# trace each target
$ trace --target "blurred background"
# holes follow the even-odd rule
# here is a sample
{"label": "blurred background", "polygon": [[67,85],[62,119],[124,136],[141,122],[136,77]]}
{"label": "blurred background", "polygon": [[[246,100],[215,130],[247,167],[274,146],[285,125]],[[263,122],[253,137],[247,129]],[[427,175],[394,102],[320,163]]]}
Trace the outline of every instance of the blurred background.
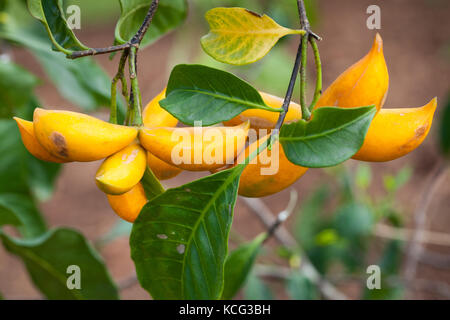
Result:
{"label": "blurred background", "polygon": [[[317,299],[321,297],[319,286],[306,275],[302,263],[308,259],[322,277],[340,293],[351,299],[450,299],[450,177],[439,147],[439,129],[449,94],[450,56],[450,2],[445,0],[396,0],[390,1],[358,0],[306,0],[308,14],[315,32],[324,37],[319,46],[322,59],[325,89],[341,72],[369,52],[376,31],[366,28],[367,6],[377,3],[381,9],[381,34],[390,77],[390,89],[384,108],[420,107],[437,95],[438,107],[430,134],[421,147],[403,158],[387,163],[364,163],[351,160],[337,167],[311,170],[290,189],[262,199],[266,212],[276,214],[285,209],[289,201],[292,189],[298,193],[297,208],[283,227],[291,242],[272,238],[258,259],[250,278],[238,298],[255,299]],[[202,52],[199,39],[209,31],[203,16],[207,10],[217,6],[241,6],[270,16],[282,25],[293,28],[299,26],[295,0],[266,1],[262,0],[189,0],[189,16],[184,25],[141,52],[139,60],[139,81],[144,102],[149,101],[163,89],[173,66],[180,63],[200,63],[227,70],[247,80],[260,90],[283,97],[292,68],[298,40],[293,37],[284,39],[261,61],[247,67],[231,67],[217,62]],[[120,222],[109,206],[106,197],[95,185],[94,178],[99,163],[74,163],[55,170],[51,177],[33,177],[41,180],[57,178],[54,192],[50,185],[36,184],[32,189],[40,202],[40,208],[50,226],[67,226],[81,231],[99,250],[119,287],[122,299],[148,299],[149,295],[137,283],[128,245],[129,223]],[[61,64],[51,64],[45,56],[31,53],[29,49],[1,43],[1,61],[12,61],[41,79],[35,90],[40,106],[87,111],[106,120],[107,112],[99,107],[108,103],[100,93],[86,93],[86,82],[97,81],[89,72],[89,67],[76,76]],[[76,30],[77,35],[87,45],[93,47],[109,46],[113,41],[114,27],[120,13],[119,2],[108,0],[65,0],[65,5],[76,4],[81,7],[81,30]],[[6,299],[42,299],[41,295],[32,285],[21,261],[8,254],[0,246],[0,290]],[[266,228],[255,214],[255,203],[238,198],[230,244],[231,248],[254,237]],[[367,267],[372,264],[379,265],[382,272],[382,290],[366,289]],[[106,55],[94,58],[111,77],[115,74],[119,56],[110,61]],[[176,178],[162,183],[167,187],[179,186],[203,175],[185,172]],[[5,98],[13,85],[11,80],[0,75],[0,91]],[[14,185],[15,177],[0,174],[4,184]],[[5,117],[18,111],[1,106],[0,116]],[[11,171],[10,164],[0,159],[0,171]],[[10,151],[1,143],[5,138],[0,135],[0,155]],[[309,91],[312,98],[314,78],[310,78]],[[310,60],[310,75],[315,68]],[[81,79],[85,83],[73,85]],[[294,98],[298,102],[298,89]]]}

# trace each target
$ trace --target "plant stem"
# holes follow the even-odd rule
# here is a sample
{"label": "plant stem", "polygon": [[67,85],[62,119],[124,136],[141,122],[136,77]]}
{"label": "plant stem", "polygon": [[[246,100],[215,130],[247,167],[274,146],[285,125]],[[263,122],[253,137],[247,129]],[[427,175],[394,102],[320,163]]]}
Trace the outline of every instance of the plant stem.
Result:
{"label": "plant stem", "polygon": [[135,35],[133,36],[131,40],[124,44],[106,47],[104,48],[91,48],[87,50],[81,51],[76,51],[71,53],[66,56],[71,59],[75,59],[87,56],[92,56],[102,54],[110,53],[124,50],[129,49],[133,47],[138,47],[143,39],[148,29],[157,10],[159,4],[159,0],[153,0],[141,26]]}
{"label": "plant stem", "polygon": [[306,103],[306,96],[307,78],[306,74],[307,70],[307,60],[308,40],[308,34],[301,37],[301,56],[300,79],[300,103],[302,111],[302,118],[305,120],[309,120],[311,116],[309,109]]}
{"label": "plant stem", "polygon": [[[292,99],[292,96],[295,85],[297,79],[297,75],[300,69],[301,55],[302,42],[300,42],[297,52],[297,53],[294,66],[286,94],[284,100],[282,107],[283,110],[280,114],[277,122],[275,126],[275,130],[273,131],[278,132],[283,124],[284,121],[287,113],[288,112],[290,103]],[[278,134],[276,132],[274,137]]]}
{"label": "plant stem", "polygon": [[[121,57],[118,70],[115,76],[112,81],[111,88],[111,97],[110,114],[110,118],[109,122],[115,124],[118,122],[117,117],[117,84],[120,79],[122,83],[122,94],[128,91],[127,86],[126,80],[124,74],[124,70],[127,59],[129,54],[129,50],[124,50]],[[128,94],[125,95],[126,99],[128,103]]]}
{"label": "plant stem", "polygon": [[312,111],[320,97],[322,93],[322,68],[320,56],[317,44],[316,39],[312,38],[311,37],[309,41],[310,41],[314,56],[316,68],[316,83],[314,95],[313,99],[309,107],[309,111]]}
{"label": "plant stem", "polygon": [[308,37],[312,37],[320,41],[322,40],[322,38],[313,32],[311,30],[309,21],[307,17],[305,5],[303,0],[297,0],[297,4],[299,15],[300,20],[302,28],[303,29],[305,30]]}
{"label": "plant stem", "polygon": [[141,101],[136,70],[136,63],[137,47],[131,47],[129,57],[129,69],[131,85],[130,103],[129,110],[129,116],[127,120],[127,125],[139,126],[142,125],[142,120]]}

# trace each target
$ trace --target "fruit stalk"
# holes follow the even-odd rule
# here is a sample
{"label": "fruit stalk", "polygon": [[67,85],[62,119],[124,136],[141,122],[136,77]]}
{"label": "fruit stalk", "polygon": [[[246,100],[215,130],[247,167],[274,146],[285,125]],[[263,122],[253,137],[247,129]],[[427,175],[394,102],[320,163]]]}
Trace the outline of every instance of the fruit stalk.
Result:
{"label": "fruit stalk", "polygon": [[137,47],[133,47],[130,49],[129,60],[129,69],[131,85],[131,90],[129,106],[129,115],[126,122],[127,125],[138,126],[142,126],[142,118],[141,97],[139,88],[138,83],[136,67],[137,51]]}
{"label": "fruit stalk", "polygon": [[316,69],[316,82],[314,96],[312,101],[309,107],[309,111],[312,111],[320,97],[322,93],[322,68],[320,56],[316,40],[315,38],[310,38],[309,40],[313,51]]}
{"label": "fruit stalk", "polygon": [[111,88],[111,98],[110,113],[110,117],[109,122],[115,124],[118,122],[117,117],[117,84],[120,79],[122,86],[122,93],[128,105],[129,104],[128,91],[128,85],[124,74],[124,70],[127,59],[129,55],[129,50],[125,50],[122,54],[119,65],[118,71],[112,81]]}
{"label": "fruit stalk", "polygon": [[301,56],[300,79],[300,103],[302,110],[302,118],[305,120],[309,120],[311,116],[311,113],[306,103],[306,96],[307,78],[306,74],[307,70],[306,66],[307,62],[307,58],[308,40],[309,36],[308,33],[301,37]]}

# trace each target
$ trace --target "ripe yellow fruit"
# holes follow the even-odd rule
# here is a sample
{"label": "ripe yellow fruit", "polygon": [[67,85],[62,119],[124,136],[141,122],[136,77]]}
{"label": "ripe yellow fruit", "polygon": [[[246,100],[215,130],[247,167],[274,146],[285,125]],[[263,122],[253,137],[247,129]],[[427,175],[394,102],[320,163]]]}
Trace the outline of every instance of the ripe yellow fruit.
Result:
{"label": "ripe yellow fruit", "polygon": [[[166,88],[155,97],[155,98],[150,101],[144,110],[143,115],[143,120],[144,126],[149,128],[160,127],[174,127],[178,124],[178,120],[165,110],[159,105],[159,101],[165,98]],[[173,178],[183,171],[182,170],[167,163],[161,160],[147,151],[147,157],[148,165],[152,171],[159,180],[165,180]]]}
{"label": "ripe yellow fruit", "polygon": [[163,100],[165,97],[166,89],[165,89],[160,93],[152,100],[148,104],[145,108],[143,112],[143,123],[145,127],[175,127],[179,121],[159,105],[159,101]]}
{"label": "ripe yellow fruit", "polygon": [[133,223],[136,219],[144,206],[148,201],[146,197],[144,189],[140,182],[129,191],[121,195],[107,195],[108,200],[111,207],[115,212],[118,216],[127,221]]}
{"label": "ripe yellow fruit", "polygon": [[182,172],[182,169],[178,168],[167,163],[161,160],[149,152],[147,152],[147,161],[148,165],[152,171],[159,180],[167,180],[173,178]]}
{"label": "ripe yellow fruit", "polygon": [[56,157],[51,154],[41,146],[35,137],[34,131],[34,127],[33,122],[29,121],[16,117],[13,118],[17,123],[19,130],[21,134],[22,141],[25,147],[32,155],[38,159],[49,162],[64,163],[68,161]]}
{"label": "ripe yellow fruit", "polygon": [[77,161],[84,162],[100,160],[117,152],[133,142],[137,135],[138,131],[136,128],[112,124],[84,114],[69,111],[47,110],[37,108],[34,112],[34,119],[33,119],[35,135],[39,143],[49,152],[53,155],[66,161]]}
{"label": "ripe yellow fruit", "polygon": [[[247,121],[250,121],[250,127],[257,130],[260,129],[273,129],[275,126],[279,116],[279,112],[271,112],[266,110],[254,109],[250,109],[243,112],[239,115],[228,121],[223,123],[227,126],[233,126],[238,125]],[[302,115],[301,108],[299,104],[291,102],[284,123],[289,123],[301,119]],[[267,105],[273,108],[281,108],[283,103],[283,99],[260,91],[260,94]]]}
{"label": "ripe yellow fruit", "polygon": [[315,108],[326,106],[338,106],[344,108],[350,108],[371,105],[375,105],[378,111],[382,108],[387,95],[389,84],[389,76],[383,52],[383,42],[381,36],[377,33],[371,49],[369,53],[359,61],[350,67],[335,80],[323,94],[318,101]]}
{"label": "ripe yellow fruit", "polygon": [[232,127],[208,127],[170,128],[166,127],[158,128],[144,128],[140,131],[139,138],[144,148],[163,161],[179,168],[190,171],[205,171],[217,169],[233,161],[244,147],[249,129],[249,123],[247,122],[238,126]]}
{"label": "ripe yellow fruit", "polygon": [[353,159],[367,161],[380,162],[394,160],[407,154],[417,148],[425,139],[431,127],[434,113],[437,105],[437,99],[435,98],[423,107],[415,108],[382,109],[374,118],[370,126],[362,147],[353,157]]}
{"label": "ripe yellow fruit", "polygon": [[119,195],[129,191],[142,179],[147,165],[146,152],[139,144],[132,144],[106,159],[99,168],[96,174],[96,182],[98,187],[105,193],[115,195]]}
{"label": "ripe yellow fruit", "polygon": [[[249,163],[244,170],[241,176],[238,194],[245,197],[262,197],[274,194],[279,192],[290,186],[305,174],[308,168],[295,165],[288,160],[281,145],[277,142],[272,145],[272,150],[262,151],[254,161]],[[256,150],[256,148],[269,138],[269,134],[253,143],[238,157],[238,163],[243,163],[245,158]],[[272,153],[278,150],[279,157]],[[277,165],[279,170],[275,173],[270,171],[275,171]],[[268,163],[273,155],[272,162]],[[273,161],[278,161],[278,164],[274,163]],[[270,169],[271,167],[275,169]]]}

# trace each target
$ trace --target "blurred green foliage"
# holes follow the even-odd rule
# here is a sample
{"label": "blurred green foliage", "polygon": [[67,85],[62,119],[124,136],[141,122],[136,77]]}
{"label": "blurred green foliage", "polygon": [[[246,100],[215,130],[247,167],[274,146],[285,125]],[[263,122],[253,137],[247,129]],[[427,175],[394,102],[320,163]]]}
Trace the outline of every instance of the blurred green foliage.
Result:
{"label": "blurred green foliage", "polygon": [[[396,200],[396,194],[411,176],[411,169],[407,167],[402,168],[394,175],[384,175],[382,180],[390,182],[384,184],[383,195],[373,196],[372,170],[368,164],[359,163],[354,168],[344,165],[323,170],[327,173],[324,183],[316,188],[302,204],[296,216],[293,231],[299,246],[322,276],[338,285],[357,281],[360,286],[360,299],[399,299],[403,298],[404,286],[398,280],[404,243],[398,240],[374,241],[374,233],[377,223],[391,224],[396,227],[403,227],[402,215]],[[301,261],[295,248],[280,247],[277,251],[278,256],[286,260],[291,270],[285,281],[285,289],[290,299],[320,299],[317,287],[298,269]],[[381,289],[367,290],[366,281],[368,276],[366,267],[373,264],[381,268]],[[256,286],[253,282],[246,286]],[[254,292],[247,288],[247,292]]]}

